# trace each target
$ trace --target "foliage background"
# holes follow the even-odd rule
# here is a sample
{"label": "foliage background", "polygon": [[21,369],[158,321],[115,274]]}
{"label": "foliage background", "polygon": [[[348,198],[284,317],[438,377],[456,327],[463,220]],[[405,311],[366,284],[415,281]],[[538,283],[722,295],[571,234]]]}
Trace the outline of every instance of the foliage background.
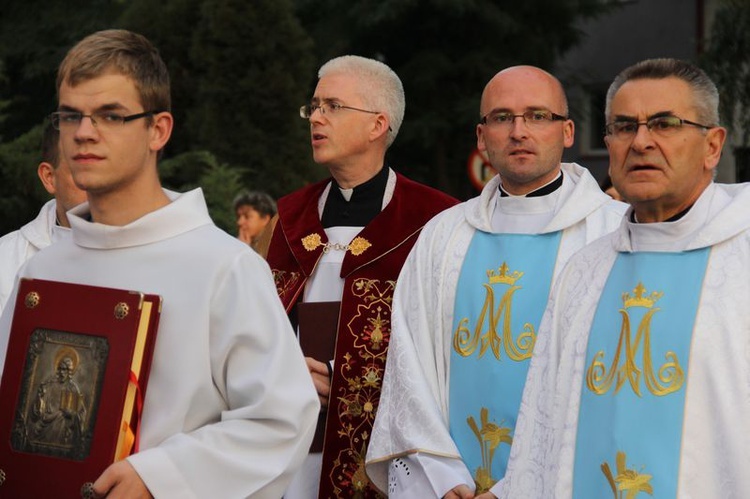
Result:
{"label": "foliage background", "polygon": [[750,136],[750,35],[750,3],[746,0],[723,0],[715,15],[711,37],[701,61],[702,65],[716,83],[720,93],[720,113],[724,121],[734,133],[738,134],[738,141],[742,147],[748,147]]}
{"label": "foliage background", "polygon": [[41,122],[56,106],[54,82],[57,65],[71,45],[93,31],[114,27],[131,29],[147,36],[158,47],[171,72],[175,130],[160,167],[164,185],[180,191],[201,185],[216,223],[233,233],[232,197],[242,188],[266,190],[276,198],[326,175],[325,169],[312,164],[307,123],[298,117],[298,109],[313,93],[318,66],[337,55],[356,54],[379,59],[393,67],[404,83],[407,99],[405,123],[386,160],[398,171],[464,199],[475,194],[466,176],[466,161],[474,146],[480,92],[496,71],[513,64],[532,64],[551,70],[557,58],[580,40],[577,22],[603,13],[610,4],[597,0],[367,0],[355,2],[337,0],[101,0],[54,2],[38,0],[4,0],[0,15],[0,223],[0,234],[13,230],[34,217],[46,197],[36,177]]}

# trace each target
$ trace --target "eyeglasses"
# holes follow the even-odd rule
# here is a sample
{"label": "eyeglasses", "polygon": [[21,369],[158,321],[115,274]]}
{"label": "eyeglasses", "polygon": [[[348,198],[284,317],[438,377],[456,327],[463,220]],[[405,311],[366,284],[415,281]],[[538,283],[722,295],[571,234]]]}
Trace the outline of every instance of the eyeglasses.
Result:
{"label": "eyeglasses", "polygon": [[117,112],[103,110],[96,111],[88,115],[75,111],[61,111],[50,113],[50,120],[53,127],[57,130],[71,130],[79,127],[83,119],[87,117],[91,119],[92,125],[98,129],[115,129],[121,127],[124,123],[143,118],[152,116],[162,111],[155,110],[124,116]]}
{"label": "eyeglasses", "polygon": [[676,116],[658,116],[643,122],[639,122],[634,120],[620,120],[607,124],[605,130],[606,134],[618,140],[632,140],[637,134],[640,126],[645,125],[649,131],[661,137],[669,137],[675,135],[682,129],[683,125],[689,125],[707,130],[713,127],[682,119]]}
{"label": "eyeglasses", "polygon": [[554,121],[564,121],[569,118],[552,112],[547,110],[530,110],[520,114],[515,114],[505,111],[492,111],[481,118],[480,122],[485,125],[492,126],[512,126],[516,119],[520,117],[523,118],[524,122],[527,126],[536,127],[545,125]]}
{"label": "eyeglasses", "polygon": [[329,113],[333,115],[343,109],[353,110],[371,114],[380,114],[379,112],[343,105],[336,102],[328,102],[324,101],[318,104],[314,104],[304,105],[300,107],[300,118],[309,119],[316,110],[320,110],[321,114],[325,114]]}

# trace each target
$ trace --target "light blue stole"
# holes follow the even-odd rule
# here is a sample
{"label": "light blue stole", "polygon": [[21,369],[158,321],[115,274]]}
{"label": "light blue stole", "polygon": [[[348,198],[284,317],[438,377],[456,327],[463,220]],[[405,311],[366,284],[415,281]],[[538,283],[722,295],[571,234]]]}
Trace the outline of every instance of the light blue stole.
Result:
{"label": "light blue stole", "polygon": [[450,388],[449,429],[465,463],[476,481],[478,492],[487,490],[504,476],[530,358],[539,324],[547,302],[562,232],[539,235],[511,234],[493,234],[477,231],[468,248],[457,284],[450,365]]}
{"label": "light blue stole", "polygon": [[574,470],[574,497],[629,499],[640,497],[676,498],[691,340],[709,253],[708,249],[677,253],[619,253],[600,299],[592,324],[587,347],[578,423]]}

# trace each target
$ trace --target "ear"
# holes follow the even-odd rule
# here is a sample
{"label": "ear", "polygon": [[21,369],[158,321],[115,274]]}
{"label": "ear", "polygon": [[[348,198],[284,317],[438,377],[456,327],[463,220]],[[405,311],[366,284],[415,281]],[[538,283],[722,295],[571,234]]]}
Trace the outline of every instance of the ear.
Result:
{"label": "ear", "polygon": [[575,127],[573,120],[569,119],[564,121],[563,126],[563,136],[564,140],[563,143],[565,148],[569,148],[573,146],[574,143]]}
{"label": "ear", "polygon": [[715,169],[719,162],[724,144],[726,139],[726,129],[722,127],[717,127],[708,130],[706,134],[706,153],[704,161],[704,168],[707,170],[711,170]]}
{"label": "ear", "polygon": [[380,112],[377,116],[370,134],[372,141],[378,140],[381,136],[386,136],[389,130],[390,123],[386,115]]}
{"label": "ear", "polygon": [[610,136],[605,134],[603,138],[606,148],[609,154],[609,159],[608,168],[607,172],[610,178],[612,178],[612,168],[611,153],[610,148],[611,150],[610,141]]}
{"label": "ear", "polygon": [[38,166],[37,172],[40,179],[46,191],[51,195],[55,195],[56,191],[55,180],[56,182],[55,172],[55,168],[50,163],[46,162],[41,162]]}
{"label": "ear", "polygon": [[173,125],[173,116],[168,112],[162,112],[153,116],[153,122],[150,129],[151,135],[149,146],[152,151],[158,151],[164,148],[171,136]]}
{"label": "ear", "polygon": [[484,125],[480,124],[476,124],[477,145],[477,149],[483,152],[487,150],[484,138]]}

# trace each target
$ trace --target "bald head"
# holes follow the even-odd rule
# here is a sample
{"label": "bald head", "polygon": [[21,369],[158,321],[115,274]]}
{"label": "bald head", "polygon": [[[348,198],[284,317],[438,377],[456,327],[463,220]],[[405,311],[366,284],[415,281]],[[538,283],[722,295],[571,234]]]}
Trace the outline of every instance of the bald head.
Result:
{"label": "bald head", "polygon": [[554,112],[564,116],[568,116],[568,105],[566,96],[562,85],[557,78],[542,69],[532,66],[521,65],[507,68],[499,72],[487,83],[482,94],[480,109],[480,117],[492,111],[492,96],[500,92],[506,93],[511,92],[523,95],[526,101],[529,95],[539,89],[545,89],[543,98],[548,102],[544,103]]}
{"label": "bald head", "polygon": [[[555,77],[543,70],[530,66],[514,66],[497,73],[488,83],[483,91],[480,108],[480,122],[477,126],[477,149],[484,152],[490,163],[500,176],[503,188],[506,192],[516,195],[524,195],[554,180],[559,175],[564,148],[572,146],[574,139],[574,122],[566,117],[568,112],[567,100],[561,84]],[[542,113],[543,119],[533,119],[536,113]]]}

